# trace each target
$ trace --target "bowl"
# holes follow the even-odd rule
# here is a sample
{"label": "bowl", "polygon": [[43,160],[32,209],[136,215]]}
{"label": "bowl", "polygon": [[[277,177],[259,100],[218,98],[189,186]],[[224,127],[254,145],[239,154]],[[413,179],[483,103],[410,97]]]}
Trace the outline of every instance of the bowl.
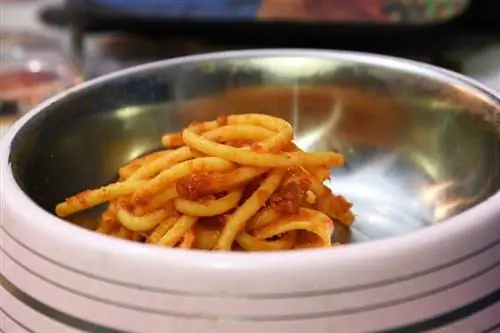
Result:
{"label": "bowl", "polygon": [[[112,74],[77,86],[41,104],[18,121],[1,140],[2,260],[2,328],[6,332],[36,331],[51,332],[233,332],[418,332],[432,330],[443,332],[481,332],[498,327],[500,304],[500,133],[500,100],[496,93],[467,77],[425,64],[383,56],[350,52],[307,50],[251,50],[198,55],[152,63]],[[309,151],[334,150],[344,153],[347,162],[344,168],[333,170],[329,186],[353,202],[356,219],[347,245],[335,248],[263,253],[213,252],[162,248],[103,236],[92,231],[96,212],[85,214],[71,223],[60,219],[53,214],[56,203],[81,190],[101,186],[113,180],[120,165],[159,147],[161,135],[196,121],[208,120],[221,115],[250,112],[265,113],[286,118],[295,128],[297,145]]]}

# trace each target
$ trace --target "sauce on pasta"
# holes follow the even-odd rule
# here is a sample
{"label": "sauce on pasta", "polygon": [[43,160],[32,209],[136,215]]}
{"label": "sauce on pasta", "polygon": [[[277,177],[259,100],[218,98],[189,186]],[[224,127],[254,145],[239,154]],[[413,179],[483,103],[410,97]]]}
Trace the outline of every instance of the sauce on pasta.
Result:
{"label": "sauce on pasta", "polygon": [[345,232],[354,221],[350,203],[344,197],[335,195],[323,183],[330,175],[329,169],[343,164],[343,156],[334,152],[310,153],[301,151],[293,142],[293,129],[289,123],[279,118],[261,114],[245,114],[220,117],[214,121],[192,123],[181,132],[165,134],[162,139],[163,150],[140,157],[119,169],[119,181],[97,189],[86,190],[73,196],[58,204],[55,210],[58,216],[65,218],[104,203],[108,204],[99,221],[97,232],[115,237],[167,247],[228,251],[270,251],[332,246],[338,244],[331,241],[336,226]]}

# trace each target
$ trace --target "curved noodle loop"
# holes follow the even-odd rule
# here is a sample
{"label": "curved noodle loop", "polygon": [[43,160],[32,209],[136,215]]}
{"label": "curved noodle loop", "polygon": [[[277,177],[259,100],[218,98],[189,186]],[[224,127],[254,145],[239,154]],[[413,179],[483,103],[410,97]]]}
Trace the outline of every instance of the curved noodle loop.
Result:
{"label": "curved noodle loop", "polygon": [[119,169],[119,181],[94,190],[86,190],[59,203],[55,209],[57,216],[65,217],[107,202],[109,206],[102,214],[96,231],[110,236],[167,247],[176,247],[185,249],[259,251],[273,251],[332,246],[332,237],[336,223],[341,223],[343,228],[348,228],[354,220],[350,203],[341,196],[336,196],[322,183],[330,176],[330,168],[343,165],[343,156],[335,152],[310,153],[300,150],[293,142],[293,130],[291,125],[283,119],[261,114],[245,114],[220,117],[215,121],[192,123],[181,132],[165,134],[162,139],[164,149],[138,158]]}

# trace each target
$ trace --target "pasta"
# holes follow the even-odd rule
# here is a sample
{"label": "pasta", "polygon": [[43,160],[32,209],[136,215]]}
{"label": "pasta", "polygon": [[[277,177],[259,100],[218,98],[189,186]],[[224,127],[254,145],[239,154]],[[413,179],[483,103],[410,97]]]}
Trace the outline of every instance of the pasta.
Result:
{"label": "pasta", "polygon": [[329,176],[329,169],[343,164],[343,156],[335,152],[308,153],[300,150],[293,142],[293,130],[291,125],[283,119],[263,114],[244,114],[220,117],[214,121],[190,124],[182,132],[165,134],[162,139],[162,150],[139,158],[119,169],[119,181],[97,189],[83,191],[58,204],[55,209],[56,214],[63,218],[105,203],[109,204],[99,220],[97,232],[125,239],[168,247],[211,250],[273,251],[317,247],[329,247],[337,244],[331,241],[335,226],[341,224],[342,229],[348,228],[354,221],[350,203],[341,196],[334,195],[323,183]]}

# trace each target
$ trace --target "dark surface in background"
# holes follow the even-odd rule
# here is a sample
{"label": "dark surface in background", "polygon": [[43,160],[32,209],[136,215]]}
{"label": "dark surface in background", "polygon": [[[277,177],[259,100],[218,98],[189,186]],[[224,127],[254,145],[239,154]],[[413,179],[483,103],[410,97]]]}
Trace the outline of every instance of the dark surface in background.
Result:
{"label": "dark surface in background", "polygon": [[87,34],[109,31],[120,31],[152,37],[169,35],[207,39],[212,43],[229,45],[236,48],[273,47],[328,48],[363,51],[398,55],[403,56],[438,53],[442,51],[466,46],[474,47],[487,42],[496,37],[500,29],[500,2],[489,0],[473,0],[467,12],[459,18],[443,24],[431,26],[415,26],[346,25],[303,23],[225,22],[170,21],[146,19],[96,6],[82,8],[78,1],[71,1],[66,8],[60,7],[47,8],[41,12],[41,19],[48,24],[63,26],[72,26],[79,38]]}

